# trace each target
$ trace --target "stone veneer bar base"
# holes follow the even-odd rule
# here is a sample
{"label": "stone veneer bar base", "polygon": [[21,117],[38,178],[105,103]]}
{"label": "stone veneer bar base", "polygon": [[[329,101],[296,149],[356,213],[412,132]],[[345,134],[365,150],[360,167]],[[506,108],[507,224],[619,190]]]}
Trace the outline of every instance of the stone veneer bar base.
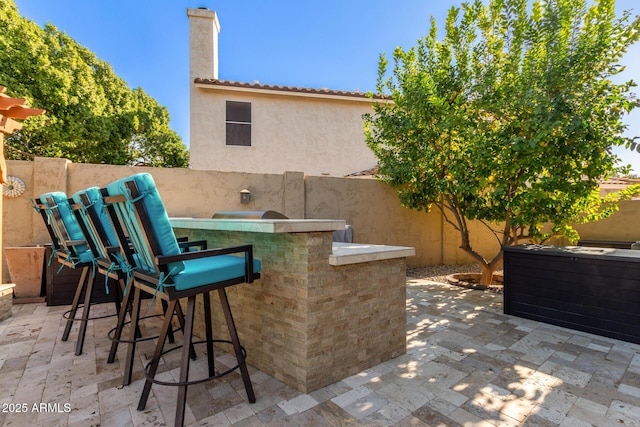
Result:
{"label": "stone veneer bar base", "polygon": [[12,312],[13,296],[13,289],[15,286],[15,284],[0,284],[0,321],[4,320],[12,316]]}
{"label": "stone veneer bar base", "polygon": [[[237,231],[218,231],[175,228],[176,236],[188,236],[190,240],[207,240],[210,248],[249,244],[254,244],[254,256],[263,260],[262,278],[254,283],[235,286],[227,289],[241,341],[247,350],[250,364],[305,393],[311,392],[406,352],[406,266],[405,257],[335,266],[328,263],[332,250],[332,232],[268,233]],[[214,330],[227,339],[222,331],[227,330],[220,312],[214,312]],[[204,329],[202,316],[198,316],[194,331],[201,333]],[[217,293],[213,292],[214,304],[217,304]]]}

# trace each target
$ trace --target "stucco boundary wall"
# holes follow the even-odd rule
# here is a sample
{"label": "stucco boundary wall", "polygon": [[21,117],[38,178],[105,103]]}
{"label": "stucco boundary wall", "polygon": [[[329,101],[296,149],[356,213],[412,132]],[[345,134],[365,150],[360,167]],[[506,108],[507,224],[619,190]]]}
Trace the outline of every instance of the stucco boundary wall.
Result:
{"label": "stucco boundary wall", "polygon": [[[354,242],[416,247],[416,256],[406,260],[409,267],[443,264],[463,264],[471,262],[470,258],[460,250],[458,233],[442,219],[440,212],[434,210],[428,213],[415,211],[402,207],[394,190],[384,184],[369,178],[347,178],[320,176],[306,176],[301,172],[286,172],[282,174],[260,174],[196,170],[177,168],[155,168],[71,163],[67,159],[37,158],[33,161],[7,161],[8,174],[22,179],[26,185],[26,192],[20,197],[3,199],[3,246],[22,246],[48,243],[49,239],[41,219],[32,207],[31,200],[48,191],[64,191],[69,195],[91,186],[103,187],[110,182],[139,172],[150,172],[153,176],[171,217],[197,217],[210,218],[216,211],[239,210],[274,210],[293,218],[324,219],[341,219],[354,228]],[[632,241],[640,240],[640,228],[631,226],[640,222],[640,200],[621,203],[621,210],[608,219],[577,227],[583,239]],[[481,223],[472,223],[472,243],[484,256],[491,256],[498,248],[497,240]],[[251,203],[240,204],[240,192],[243,188],[251,191]],[[9,282],[8,271],[3,257],[3,283]]]}

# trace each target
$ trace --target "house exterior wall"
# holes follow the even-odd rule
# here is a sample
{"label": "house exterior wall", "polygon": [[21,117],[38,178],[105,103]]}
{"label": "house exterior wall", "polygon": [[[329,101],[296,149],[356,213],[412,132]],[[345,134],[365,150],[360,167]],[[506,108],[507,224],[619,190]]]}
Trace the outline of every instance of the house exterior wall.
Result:
{"label": "house exterior wall", "polygon": [[[190,26],[190,164],[192,169],[279,174],[292,170],[301,171],[308,175],[325,175],[342,176],[374,167],[378,162],[365,143],[362,114],[372,111],[372,101],[361,94],[335,91],[264,86],[259,84],[245,84],[241,89],[237,84],[218,80],[218,35],[220,25],[215,11],[204,9],[187,9]],[[250,147],[226,145],[226,100],[251,103],[252,122],[251,126],[252,142]],[[210,84],[196,83],[198,79],[213,80],[220,84]]]}
{"label": "house exterior wall", "polygon": [[[190,165],[192,169],[282,174],[286,170],[298,170],[310,175],[325,175],[342,176],[374,167],[378,161],[366,144],[363,129],[363,114],[373,111],[369,100],[351,100],[313,97],[296,95],[233,90],[217,86],[200,85],[191,91],[191,120]],[[251,125],[252,141],[250,147],[226,145],[225,123],[226,101],[251,102]]]}

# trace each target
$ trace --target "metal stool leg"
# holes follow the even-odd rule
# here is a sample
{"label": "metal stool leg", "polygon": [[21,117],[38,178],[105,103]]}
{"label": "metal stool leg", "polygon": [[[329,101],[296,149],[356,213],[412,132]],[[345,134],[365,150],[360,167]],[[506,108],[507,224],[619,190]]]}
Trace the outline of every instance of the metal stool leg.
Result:
{"label": "metal stool leg", "polygon": [[110,292],[113,292],[114,304],[116,310],[116,314],[119,315],[121,309],[123,297],[122,294],[123,290],[122,285],[122,281],[120,278],[117,282],[117,286],[114,287],[116,288]]}
{"label": "metal stool leg", "polygon": [[[178,303],[176,306],[176,315],[178,319],[181,328],[182,328],[184,334],[185,320],[181,305]],[[192,360],[196,360],[197,356],[193,344],[191,344],[190,347],[190,356]]]}
{"label": "metal stool leg", "polygon": [[152,381],[156,374],[168,332],[171,327],[171,315],[176,308],[177,300],[169,302],[168,310],[160,333],[153,356],[140,400],[137,409],[141,411],[144,410],[153,383]]}
{"label": "metal stool leg", "polygon": [[79,303],[80,297],[82,292],[85,287],[87,278],[87,274],[89,267],[85,266],[82,271],[80,279],[78,283],[74,297],[65,328],[62,338],[62,341],[67,341],[70,333],[73,322],[73,320],[75,317]]}
{"label": "metal stool leg", "polygon": [[[173,328],[168,329],[168,337],[169,343],[175,343],[175,340]],[[168,305],[167,301],[162,299],[161,303],[163,311],[165,313],[165,317],[167,315]],[[173,315],[172,313],[171,316]]]}
{"label": "metal stool leg", "polygon": [[215,375],[214,348],[213,341],[212,322],[211,307],[210,296],[209,292],[206,292],[202,294],[203,296],[203,300],[205,323],[205,327],[207,354],[208,360],[209,376],[211,377]]}
{"label": "metal stool leg", "polygon": [[238,362],[248,399],[250,403],[255,403],[256,399],[244,357],[242,353],[242,350],[228,300],[226,292],[224,288],[218,289],[220,299],[230,335]]}
{"label": "metal stool leg", "polygon": [[[108,358],[106,363],[113,363],[117,352],[119,341],[121,337],[125,321],[127,310],[128,312],[131,302],[131,296],[133,292],[133,289],[129,289],[124,296],[121,306],[123,308],[119,311],[117,324],[110,350]],[[125,285],[123,289],[126,289],[126,283]]]}
{"label": "metal stool leg", "polygon": [[[229,331],[230,341],[220,340],[220,342],[229,343],[233,345],[238,365],[216,376],[214,361],[214,343],[210,295],[208,291],[202,291],[205,322],[206,341],[197,341],[197,343],[206,342],[209,373],[209,377],[189,380],[191,354],[193,347],[193,330],[196,304],[198,293],[187,296],[187,311],[186,316],[178,316],[183,323],[183,331],[184,339],[182,345],[163,351],[171,325],[172,314],[180,310],[179,298],[170,299],[168,308],[154,352],[153,358],[145,368],[146,379],[137,408],[138,412],[144,410],[154,382],[163,385],[179,387],[176,405],[175,426],[182,426],[184,422],[189,385],[197,384],[224,376],[236,369],[240,369],[248,400],[251,403],[255,403],[256,399],[245,359],[245,351],[240,342],[225,289],[218,289],[221,304]],[[179,378],[177,382],[168,382],[155,379],[162,355],[166,353],[181,348],[181,361]],[[136,288],[136,301],[139,297],[139,289]],[[134,312],[139,304],[134,302]]]}
{"label": "metal stool leg", "polygon": [[[122,335],[126,321],[126,316],[127,312],[131,313],[131,317],[133,321],[133,308],[132,297],[136,290],[132,288],[124,297],[122,305],[125,309],[119,312],[117,325],[113,331],[112,343],[107,361],[107,363],[113,363],[115,359],[120,342],[129,342],[122,339]],[[175,314],[178,318],[181,327],[184,327],[184,315],[178,303],[174,314],[169,312],[167,302],[162,299],[163,313],[164,317],[171,317]],[[136,329],[135,340],[141,340],[142,336],[140,329],[140,317],[138,317],[138,321]],[[176,342],[173,337],[174,331],[172,324],[168,331],[168,338],[170,343]],[[195,361],[195,350],[193,344],[191,347],[191,358]],[[130,367],[127,365],[125,378],[129,378]],[[124,385],[129,384],[130,380],[125,379]],[[145,340],[154,339],[154,337],[149,337],[142,339]],[[128,355],[128,359],[133,357]],[[141,307],[142,301],[139,302]]]}
{"label": "metal stool leg", "polygon": [[140,310],[140,289],[134,286],[133,288],[134,292],[134,297],[131,318],[130,340],[127,351],[127,356],[125,366],[125,371],[123,377],[123,385],[129,385],[131,382],[136,343],[135,337],[138,326]]}
{"label": "metal stool leg", "polygon": [[95,267],[91,268],[92,275],[87,280],[87,286],[86,284],[83,312],[80,324],[79,332],[76,344],[76,348],[75,355],[81,355],[85,338],[87,325],[89,318],[90,311],[91,305],[91,299],[93,291],[95,281],[97,277],[95,273]]}
{"label": "metal stool leg", "polygon": [[177,426],[183,426],[185,413],[188,386],[186,383],[189,377],[190,357],[190,350],[192,347],[192,339],[195,310],[196,295],[188,296],[187,307],[187,314],[185,320],[185,324],[183,332],[184,336],[179,381],[181,383],[178,387],[178,395],[176,411],[175,424]]}

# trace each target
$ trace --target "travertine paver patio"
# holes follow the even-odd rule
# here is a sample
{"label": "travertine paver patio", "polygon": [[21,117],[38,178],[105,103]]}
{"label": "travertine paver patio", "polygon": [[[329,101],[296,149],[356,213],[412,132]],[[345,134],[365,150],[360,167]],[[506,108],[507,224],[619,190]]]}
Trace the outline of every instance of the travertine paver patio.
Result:
{"label": "travertine paver patio", "polygon": [[[256,370],[251,371],[258,402],[247,404],[239,376],[233,375],[223,380],[190,387],[186,424],[202,426],[362,426],[366,425],[429,426],[640,426],[640,346],[502,314],[502,296],[493,293],[457,288],[424,280],[408,279],[407,300],[407,354],[309,394],[303,394]],[[139,346],[140,361],[132,385],[120,387],[120,363],[106,364],[110,341],[104,337],[114,322],[112,318],[90,322],[84,355],[74,356],[74,342],[60,342],[64,324],[61,316],[66,307],[47,307],[43,304],[14,305],[13,317],[0,323],[0,426],[126,426],[173,425],[176,389],[154,385],[146,410],[140,413],[135,409],[142,386],[142,361],[150,354],[153,343]],[[165,368],[175,366],[179,351],[166,356]],[[219,364],[231,363],[229,354],[217,354]],[[176,375],[175,369],[162,374],[166,379]],[[113,310],[112,305],[95,306],[102,311]],[[200,368],[205,358],[200,357],[193,365]],[[125,350],[124,346],[118,352],[121,361]]]}

